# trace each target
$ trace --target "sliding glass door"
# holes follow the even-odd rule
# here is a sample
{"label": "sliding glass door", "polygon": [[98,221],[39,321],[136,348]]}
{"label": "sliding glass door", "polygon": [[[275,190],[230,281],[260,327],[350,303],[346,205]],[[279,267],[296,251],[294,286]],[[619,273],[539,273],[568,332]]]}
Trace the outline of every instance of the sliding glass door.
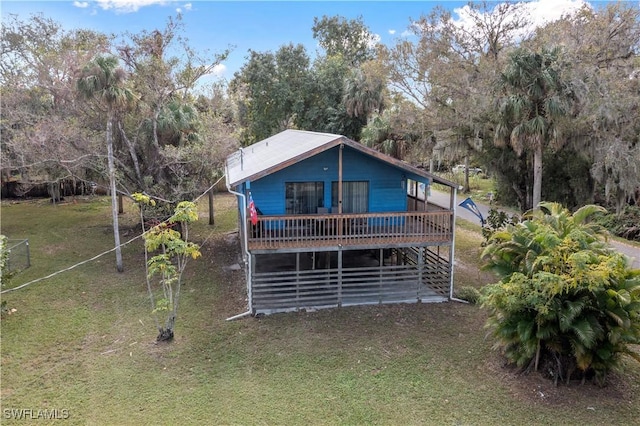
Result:
{"label": "sliding glass door", "polygon": [[317,209],[324,206],[324,182],[286,182],[286,214],[313,214],[317,213]]}
{"label": "sliding glass door", "polygon": [[[343,198],[342,211],[344,213],[363,213],[368,212],[369,181],[343,181],[343,187],[342,194]],[[338,199],[338,182],[333,181],[332,184],[332,213],[337,213]]]}

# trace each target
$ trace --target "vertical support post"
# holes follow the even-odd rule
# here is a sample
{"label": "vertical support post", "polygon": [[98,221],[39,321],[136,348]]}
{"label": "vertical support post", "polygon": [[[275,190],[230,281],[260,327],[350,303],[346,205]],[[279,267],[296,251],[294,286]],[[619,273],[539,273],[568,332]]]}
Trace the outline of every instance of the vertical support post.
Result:
{"label": "vertical support post", "polygon": [[123,202],[123,198],[122,194],[119,193],[118,196],[118,212],[119,214],[123,214],[124,212]]}
{"label": "vertical support post", "polygon": [[208,194],[209,214],[209,225],[213,225],[215,224],[214,211],[214,201],[213,188],[211,188]]}
{"label": "vertical support post", "polygon": [[296,251],[296,264],[295,268],[296,272],[295,286],[296,302],[296,306],[297,308],[301,308],[299,300],[300,298],[300,253]]}
{"label": "vertical support post", "polygon": [[338,245],[338,256],[337,263],[338,261],[337,269],[338,267],[337,288],[337,303],[339,307],[342,306],[342,286],[343,282],[342,278],[343,270],[343,249],[342,245]]}
{"label": "vertical support post", "polygon": [[[340,144],[339,150],[338,167],[338,214],[342,216],[343,210],[343,181],[342,183],[343,175],[343,151],[344,145]],[[337,233],[340,239],[343,234],[343,220],[339,217],[338,224],[338,231]]]}
{"label": "vertical support post", "polygon": [[380,248],[379,254],[380,258],[378,268],[378,299],[379,303],[383,302],[382,297],[383,299],[383,279],[384,257],[384,249]]}
{"label": "vertical support post", "polygon": [[420,289],[423,283],[424,258],[424,247],[419,247],[418,250],[418,262],[417,266],[418,268],[418,272],[417,293],[416,292],[417,301],[420,302],[421,301],[420,294]]}
{"label": "vertical support post", "polygon": [[449,286],[449,299],[454,299],[454,274],[455,252],[455,235],[456,215],[457,193],[457,188],[452,188],[450,197],[452,198],[450,203],[452,212],[450,221],[451,231],[451,244],[449,247],[449,263],[448,267],[450,279]]}
{"label": "vertical support post", "polygon": [[248,304],[249,302],[248,311],[254,314],[253,299],[253,279],[255,275],[256,269],[256,254],[250,254],[249,259],[249,264],[247,270],[248,275],[247,280],[247,284]]}
{"label": "vertical support post", "polygon": [[338,169],[338,213],[342,215],[343,188],[342,179],[343,181],[343,149],[344,145],[342,143],[339,148]]}
{"label": "vertical support post", "polygon": [[31,265],[30,260],[30,248],[28,238],[25,242],[26,248],[27,266],[28,269]]}

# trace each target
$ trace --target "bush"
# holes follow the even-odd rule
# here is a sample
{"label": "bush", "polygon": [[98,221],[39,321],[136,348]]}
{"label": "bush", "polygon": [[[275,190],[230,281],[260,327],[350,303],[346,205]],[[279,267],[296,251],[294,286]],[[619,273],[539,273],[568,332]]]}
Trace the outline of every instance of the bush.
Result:
{"label": "bush", "polygon": [[473,287],[467,286],[461,286],[456,292],[455,296],[459,299],[464,300],[472,304],[477,304],[481,297],[481,294],[479,290]]}
{"label": "bush", "polygon": [[586,220],[596,212],[605,210],[594,205],[582,207],[572,215],[558,204],[541,203],[541,210],[532,213],[522,223],[508,226],[506,230],[494,233],[483,253],[486,266],[499,274],[501,281],[483,288],[481,303],[489,311],[488,326],[508,360],[526,370],[542,370],[556,381],[593,378],[600,384],[604,383],[608,373],[619,364],[622,354],[627,354],[640,361],[640,356],[627,345],[640,343],[640,270],[631,270],[625,257],[611,250],[602,240],[602,228]]}
{"label": "bush", "polygon": [[486,245],[493,234],[498,231],[504,229],[508,225],[513,225],[519,222],[520,218],[516,215],[509,216],[506,212],[492,208],[489,211],[488,216],[486,222],[482,228],[482,234],[485,240],[484,244],[482,245]]}
{"label": "bush", "polygon": [[596,219],[598,223],[607,229],[613,234],[626,239],[634,241],[640,241],[640,206],[627,206],[620,217],[613,213],[604,213],[597,216]]}

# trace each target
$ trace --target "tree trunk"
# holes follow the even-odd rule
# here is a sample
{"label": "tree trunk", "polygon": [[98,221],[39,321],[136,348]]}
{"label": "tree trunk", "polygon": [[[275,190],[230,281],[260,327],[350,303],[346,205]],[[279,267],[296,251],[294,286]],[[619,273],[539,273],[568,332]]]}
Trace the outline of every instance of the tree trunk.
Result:
{"label": "tree trunk", "polygon": [[124,213],[123,198],[122,194],[118,194],[118,212],[119,214],[123,214]]}
{"label": "tree trunk", "polygon": [[110,185],[112,212],[114,239],[115,243],[116,265],[118,272],[123,272],[124,269],[120,244],[120,240],[118,214],[118,203],[116,189],[115,169],[113,147],[112,122],[112,118],[110,115],[107,121],[106,137],[107,141],[109,178]]}
{"label": "tree trunk", "polygon": [[470,192],[469,175],[469,158],[468,151],[465,156],[465,160],[464,163],[465,167],[464,176],[464,187],[463,191],[466,193]]}
{"label": "tree trunk", "polygon": [[212,187],[209,191],[208,195],[209,207],[209,225],[213,225],[215,224],[214,211],[214,200],[213,189]]}
{"label": "tree trunk", "polygon": [[535,149],[534,154],[534,162],[533,166],[534,170],[534,180],[532,196],[532,209],[538,209],[541,201],[542,175],[543,160],[542,149],[542,144],[538,143]]}

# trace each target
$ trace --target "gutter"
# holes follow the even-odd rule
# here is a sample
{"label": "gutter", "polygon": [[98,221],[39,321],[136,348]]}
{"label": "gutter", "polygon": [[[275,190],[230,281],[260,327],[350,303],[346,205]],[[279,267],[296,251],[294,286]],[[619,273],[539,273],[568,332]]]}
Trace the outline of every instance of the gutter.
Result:
{"label": "gutter", "polygon": [[241,211],[241,220],[242,224],[241,229],[244,241],[242,245],[245,259],[244,259],[246,271],[248,302],[248,311],[232,316],[225,320],[230,321],[252,315],[252,309],[251,311],[252,301],[251,263],[251,256],[248,250],[248,235],[246,215],[246,196],[243,194],[232,190],[228,181],[228,173],[226,173],[227,179],[226,185],[229,193],[233,194],[242,199],[243,208]]}
{"label": "gutter", "polygon": [[454,187],[453,198],[452,213],[453,211],[452,230],[453,236],[452,234],[451,259],[451,266],[450,283],[449,300],[459,302],[468,303],[467,301],[460,299],[454,297],[454,277],[455,255],[455,230],[457,211],[457,187]]}

